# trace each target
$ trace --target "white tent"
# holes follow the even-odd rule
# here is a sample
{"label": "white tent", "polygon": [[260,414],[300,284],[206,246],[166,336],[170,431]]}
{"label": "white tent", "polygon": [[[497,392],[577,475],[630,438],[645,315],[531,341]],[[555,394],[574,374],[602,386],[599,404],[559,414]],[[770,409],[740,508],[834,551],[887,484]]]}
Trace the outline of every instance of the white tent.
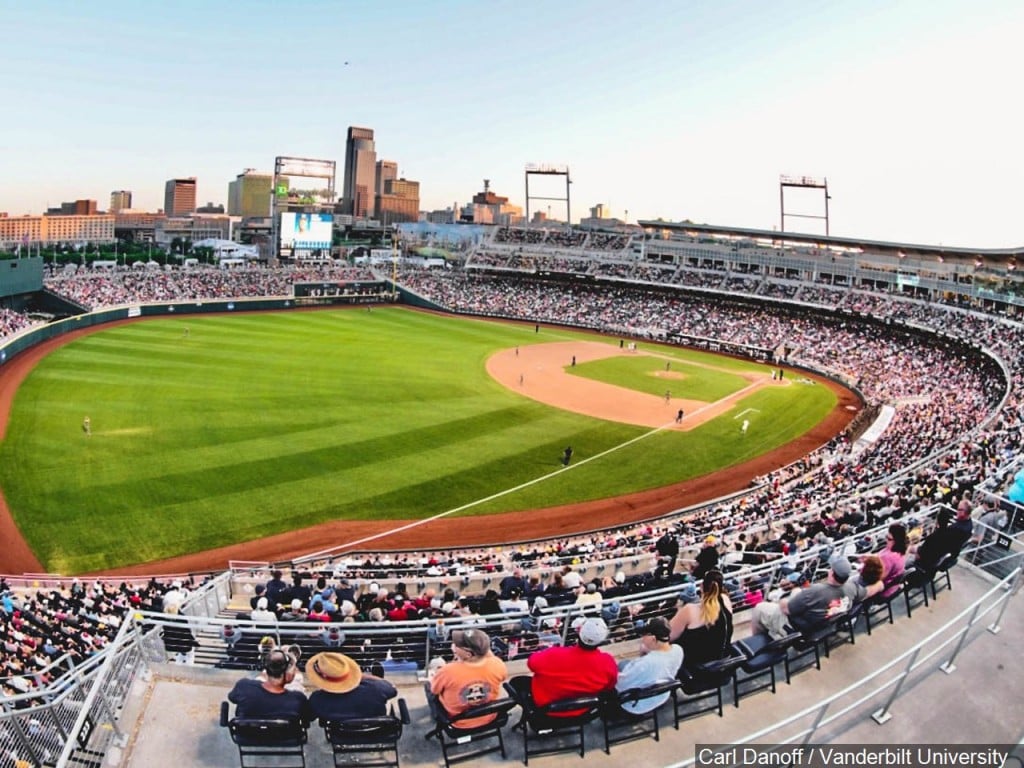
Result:
{"label": "white tent", "polygon": [[240,244],[233,241],[214,238],[208,238],[193,243],[193,248],[198,247],[212,248],[214,256],[218,261],[224,258],[229,258],[254,260],[259,258],[259,251],[257,246]]}

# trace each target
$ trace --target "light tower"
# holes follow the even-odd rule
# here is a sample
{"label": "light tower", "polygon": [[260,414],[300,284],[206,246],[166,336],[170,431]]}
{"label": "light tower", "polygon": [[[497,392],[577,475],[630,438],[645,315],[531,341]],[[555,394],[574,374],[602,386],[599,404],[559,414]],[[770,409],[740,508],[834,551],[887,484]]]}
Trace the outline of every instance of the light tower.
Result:
{"label": "light tower", "polygon": [[[568,166],[558,166],[527,164],[525,171],[526,215],[526,221],[530,222],[530,199],[565,202],[566,207],[566,222],[571,225],[570,188],[571,181]],[[565,197],[536,196],[530,197],[530,176],[562,176],[565,180]]]}

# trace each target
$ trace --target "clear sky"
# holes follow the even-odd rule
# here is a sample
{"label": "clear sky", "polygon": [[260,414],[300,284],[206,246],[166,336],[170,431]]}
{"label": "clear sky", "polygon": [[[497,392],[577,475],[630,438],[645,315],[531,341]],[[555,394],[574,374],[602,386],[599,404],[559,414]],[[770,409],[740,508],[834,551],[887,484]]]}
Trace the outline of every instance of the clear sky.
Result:
{"label": "clear sky", "polygon": [[[628,3],[605,0],[452,0],[276,2],[117,0],[106,2],[1,0],[4,66],[0,209],[14,216],[83,197],[107,207],[111,190],[130,189],[137,209],[162,208],[164,180],[196,175],[200,202],[226,203],[228,182],[247,167],[271,172],[276,155],[336,159],[340,190],[346,128],[352,124],[375,129],[378,159],[397,160],[402,176],[421,182],[421,209],[466,203],[488,177],[495,192],[525,205],[523,167],[532,162],[570,167],[573,219],[604,202],[618,218],[682,220],[768,229],[779,224],[779,174],[828,177],[832,235],[984,248],[1024,246],[1024,158],[1020,139],[1024,115],[1024,3],[1019,0],[836,0],[656,0]],[[787,192],[787,212],[821,214],[822,197]],[[822,221],[788,219],[788,230],[822,232]],[[557,196],[562,189],[535,182],[531,194]],[[553,217],[565,218],[560,203],[551,203]]]}

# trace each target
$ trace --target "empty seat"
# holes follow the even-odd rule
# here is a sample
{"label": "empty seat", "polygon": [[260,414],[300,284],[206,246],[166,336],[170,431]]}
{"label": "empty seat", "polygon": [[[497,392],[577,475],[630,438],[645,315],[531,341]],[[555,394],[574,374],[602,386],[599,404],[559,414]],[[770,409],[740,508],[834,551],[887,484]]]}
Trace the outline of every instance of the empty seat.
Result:
{"label": "empty seat", "polygon": [[[745,657],[733,677],[734,705],[738,708],[741,696],[769,688],[774,694],[777,688],[776,667],[780,662],[784,666],[787,685],[790,681],[789,650],[796,643],[803,639],[803,635],[794,632],[782,638],[773,639],[763,634],[756,634],[733,644],[734,653]],[[769,677],[769,682],[756,682],[764,677]]]}
{"label": "empty seat", "polygon": [[[397,699],[398,713],[393,704],[388,715],[383,716],[337,720],[319,720],[326,739],[331,746],[335,766],[372,766],[376,768],[399,768],[398,743],[402,735],[404,726],[411,722],[405,699]],[[373,754],[376,758],[366,756]]]}
{"label": "empty seat", "polygon": [[721,717],[723,716],[723,691],[732,681],[739,666],[746,661],[746,656],[735,652],[726,658],[705,663],[697,666],[691,670],[681,669],[679,675],[681,687],[674,696],[675,718],[675,726],[678,730],[679,722],[713,710]]}

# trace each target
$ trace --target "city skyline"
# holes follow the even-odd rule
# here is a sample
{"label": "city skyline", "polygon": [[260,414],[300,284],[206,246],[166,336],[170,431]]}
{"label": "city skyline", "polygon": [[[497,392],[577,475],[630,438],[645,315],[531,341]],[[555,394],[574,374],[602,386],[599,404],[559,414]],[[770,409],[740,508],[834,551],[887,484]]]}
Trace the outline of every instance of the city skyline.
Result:
{"label": "city skyline", "polygon": [[[187,0],[173,7],[115,2],[94,6],[43,0],[6,10],[9,107],[3,147],[9,182],[0,193],[0,210],[19,217],[80,198],[107,202],[113,190],[130,190],[137,209],[157,210],[167,179],[197,176],[197,202],[228,203],[228,184],[248,167],[269,173],[278,154],[335,160],[343,168],[347,127],[364,126],[374,130],[377,158],[398,162],[399,176],[419,181],[423,211],[467,203],[489,178],[493,190],[525,208],[523,168],[535,162],[570,167],[574,220],[601,203],[617,218],[683,220],[767,230],[779,224],[779,174],[825,177],[829,181],[831,235],[981,249],[1024,246],[1019,214],[1024,156],[1017,148],[1016,42],[1024,31],[1024,6],[1005,0],[911,2],[889,5],[727,2],[647,2],[625,15],[622,5],[601,0],[556,4],[495,2],[484,7],[455,0],[428,5],[400,1],[368,7],[314,1],[287,7],[264,0],[236,6]],[[819,213],[820,197],[786,195],[787,212]],[[820,222],[786,219],[790,230],[822,232]]]}

